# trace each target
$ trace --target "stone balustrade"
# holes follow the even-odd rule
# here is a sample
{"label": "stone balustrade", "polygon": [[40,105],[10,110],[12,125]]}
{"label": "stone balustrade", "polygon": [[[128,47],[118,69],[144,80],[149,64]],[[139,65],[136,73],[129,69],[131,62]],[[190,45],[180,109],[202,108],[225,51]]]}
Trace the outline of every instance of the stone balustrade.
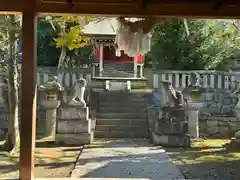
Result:
{"label": "stone balustrade", "polygon": [[240,72],[233,72],[213,71],[207,71],[201,70],[193,71],[195,70],[187,71],[181,71],[167,70],[164,70],[160,71],[154,71],[153,83],[153,87],[158,87],[158,82],[161,81],[168,81],[172,83],[174,87],[174,88],[183,89],[189,85],[196,84],[197,82],[198,76],[197,78],[198,74],[201,80],[201,86],[204,88],[215,88],[226,89],[226,90],[230,89],[231,82],[234,82],[240,80]]}

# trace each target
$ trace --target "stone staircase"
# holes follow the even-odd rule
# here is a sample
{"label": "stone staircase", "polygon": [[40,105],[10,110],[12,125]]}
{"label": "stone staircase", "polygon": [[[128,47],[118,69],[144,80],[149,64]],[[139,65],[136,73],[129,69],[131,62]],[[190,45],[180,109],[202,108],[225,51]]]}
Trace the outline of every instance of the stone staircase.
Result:
{"label": "stone staircase", "polygon": [[104,68],[103,75],[105,77],[132,77],[133,75],[133,69],[132,64],[119,64],[115,63],[117,64],[104,64],[103,70]]}
{"label": "stone staircase", "polygon": [[100,92],[99,95],[99,102],[97,116],[95,135],[96,138],[148,138],[149,136],[146,110],[144,96],[143,98],[143,93],[129,92]]}

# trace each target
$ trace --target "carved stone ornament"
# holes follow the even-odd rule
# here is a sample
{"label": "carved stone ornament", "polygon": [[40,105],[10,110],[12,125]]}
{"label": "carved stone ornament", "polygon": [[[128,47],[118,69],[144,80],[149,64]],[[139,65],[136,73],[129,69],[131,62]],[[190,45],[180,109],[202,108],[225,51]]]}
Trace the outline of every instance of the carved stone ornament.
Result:
{"label": "carved stone ornament", "polygon": [[52,81],[48,81],[45,85],[41,85],[40,88],[40,90],[44,91],[45,90],[59,91],[63,91],[63,87],[62,86],[57,80],[57,76],[54,76]]}
{"label": "carved stone ornament", "polygon": [[76,80],[73,85],[73,97],[71,101],[70,100],[69,105],[78,106],[86,107],[86,103],[84,99],[84,95],[87,82],[86,81],[84,78],[79,78],[81,79]]}

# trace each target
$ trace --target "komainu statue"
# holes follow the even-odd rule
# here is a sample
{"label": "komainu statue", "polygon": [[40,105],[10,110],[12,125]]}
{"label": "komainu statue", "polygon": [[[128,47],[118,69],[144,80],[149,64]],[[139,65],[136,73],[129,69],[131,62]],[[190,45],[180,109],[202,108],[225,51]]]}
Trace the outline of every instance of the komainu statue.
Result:
{"label": "komainu statue", "polygon": [[164,90],[168,93],[167,94],[169,101],[168,103],[173,107],[180,107],[184,105],[184,103],[183,94],[179,91],[178,91],[173,88],[172,83],[168,82],[162,82]]}
{"label": "komainu statue", "polygon": [[152,136],[153,143],[157,145],[175,146],[190,147],[190,138],[188,135],[188,119],[186,106],[187,102],[184,98],[183,94],[179,91],[173,88],[172,84],[169,82],[161,82],[161,84],[159,88],[161,99],[161,106],[159,107],[158,114],[159,112],[158,117],[154,124]]}

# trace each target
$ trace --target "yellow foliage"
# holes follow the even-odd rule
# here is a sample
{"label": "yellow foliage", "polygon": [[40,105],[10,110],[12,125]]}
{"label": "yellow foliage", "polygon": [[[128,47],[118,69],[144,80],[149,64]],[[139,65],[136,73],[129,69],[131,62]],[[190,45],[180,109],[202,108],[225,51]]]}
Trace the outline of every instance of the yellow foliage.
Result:
{"label": "yellow foliage", "polygon": [[74,50],[72,49],[83,47],[89,45],[86,43],[88,39],[85,37],[81,36],[81,29],[77,26],[75,26],[70,28],[69,32],[62,34],[59,35],[59,37],[54,39],[56,43],[56,47],[59,47],[57,48],[64,46],[68,47],[69,50]]}
{"label": "yellow foliage", "polygon": [[[63,46],[67,47],[70,50],[74,50],[72,49],[88,46],[87,40],[88,42],[88,38],[82,36],[82,30],[81,30],[79,25],[77,25],[72,27],[71,27],[69,31],[65,32],[61,32],[59,33],[57,38],[54,38],[55,43],[57,48],[61,48]],[[79,16],[73,16],[69,14],[65,14],[64,16],[51,16],[52,22],[53,22],[61,26],[67,23],[79,24]],[[87,24],[91,21],[97,18],[96,16],[85,16],[84,19],[84,23]],[[45,14],[40,16],[41,18],[46,17],[49,15]]]}

